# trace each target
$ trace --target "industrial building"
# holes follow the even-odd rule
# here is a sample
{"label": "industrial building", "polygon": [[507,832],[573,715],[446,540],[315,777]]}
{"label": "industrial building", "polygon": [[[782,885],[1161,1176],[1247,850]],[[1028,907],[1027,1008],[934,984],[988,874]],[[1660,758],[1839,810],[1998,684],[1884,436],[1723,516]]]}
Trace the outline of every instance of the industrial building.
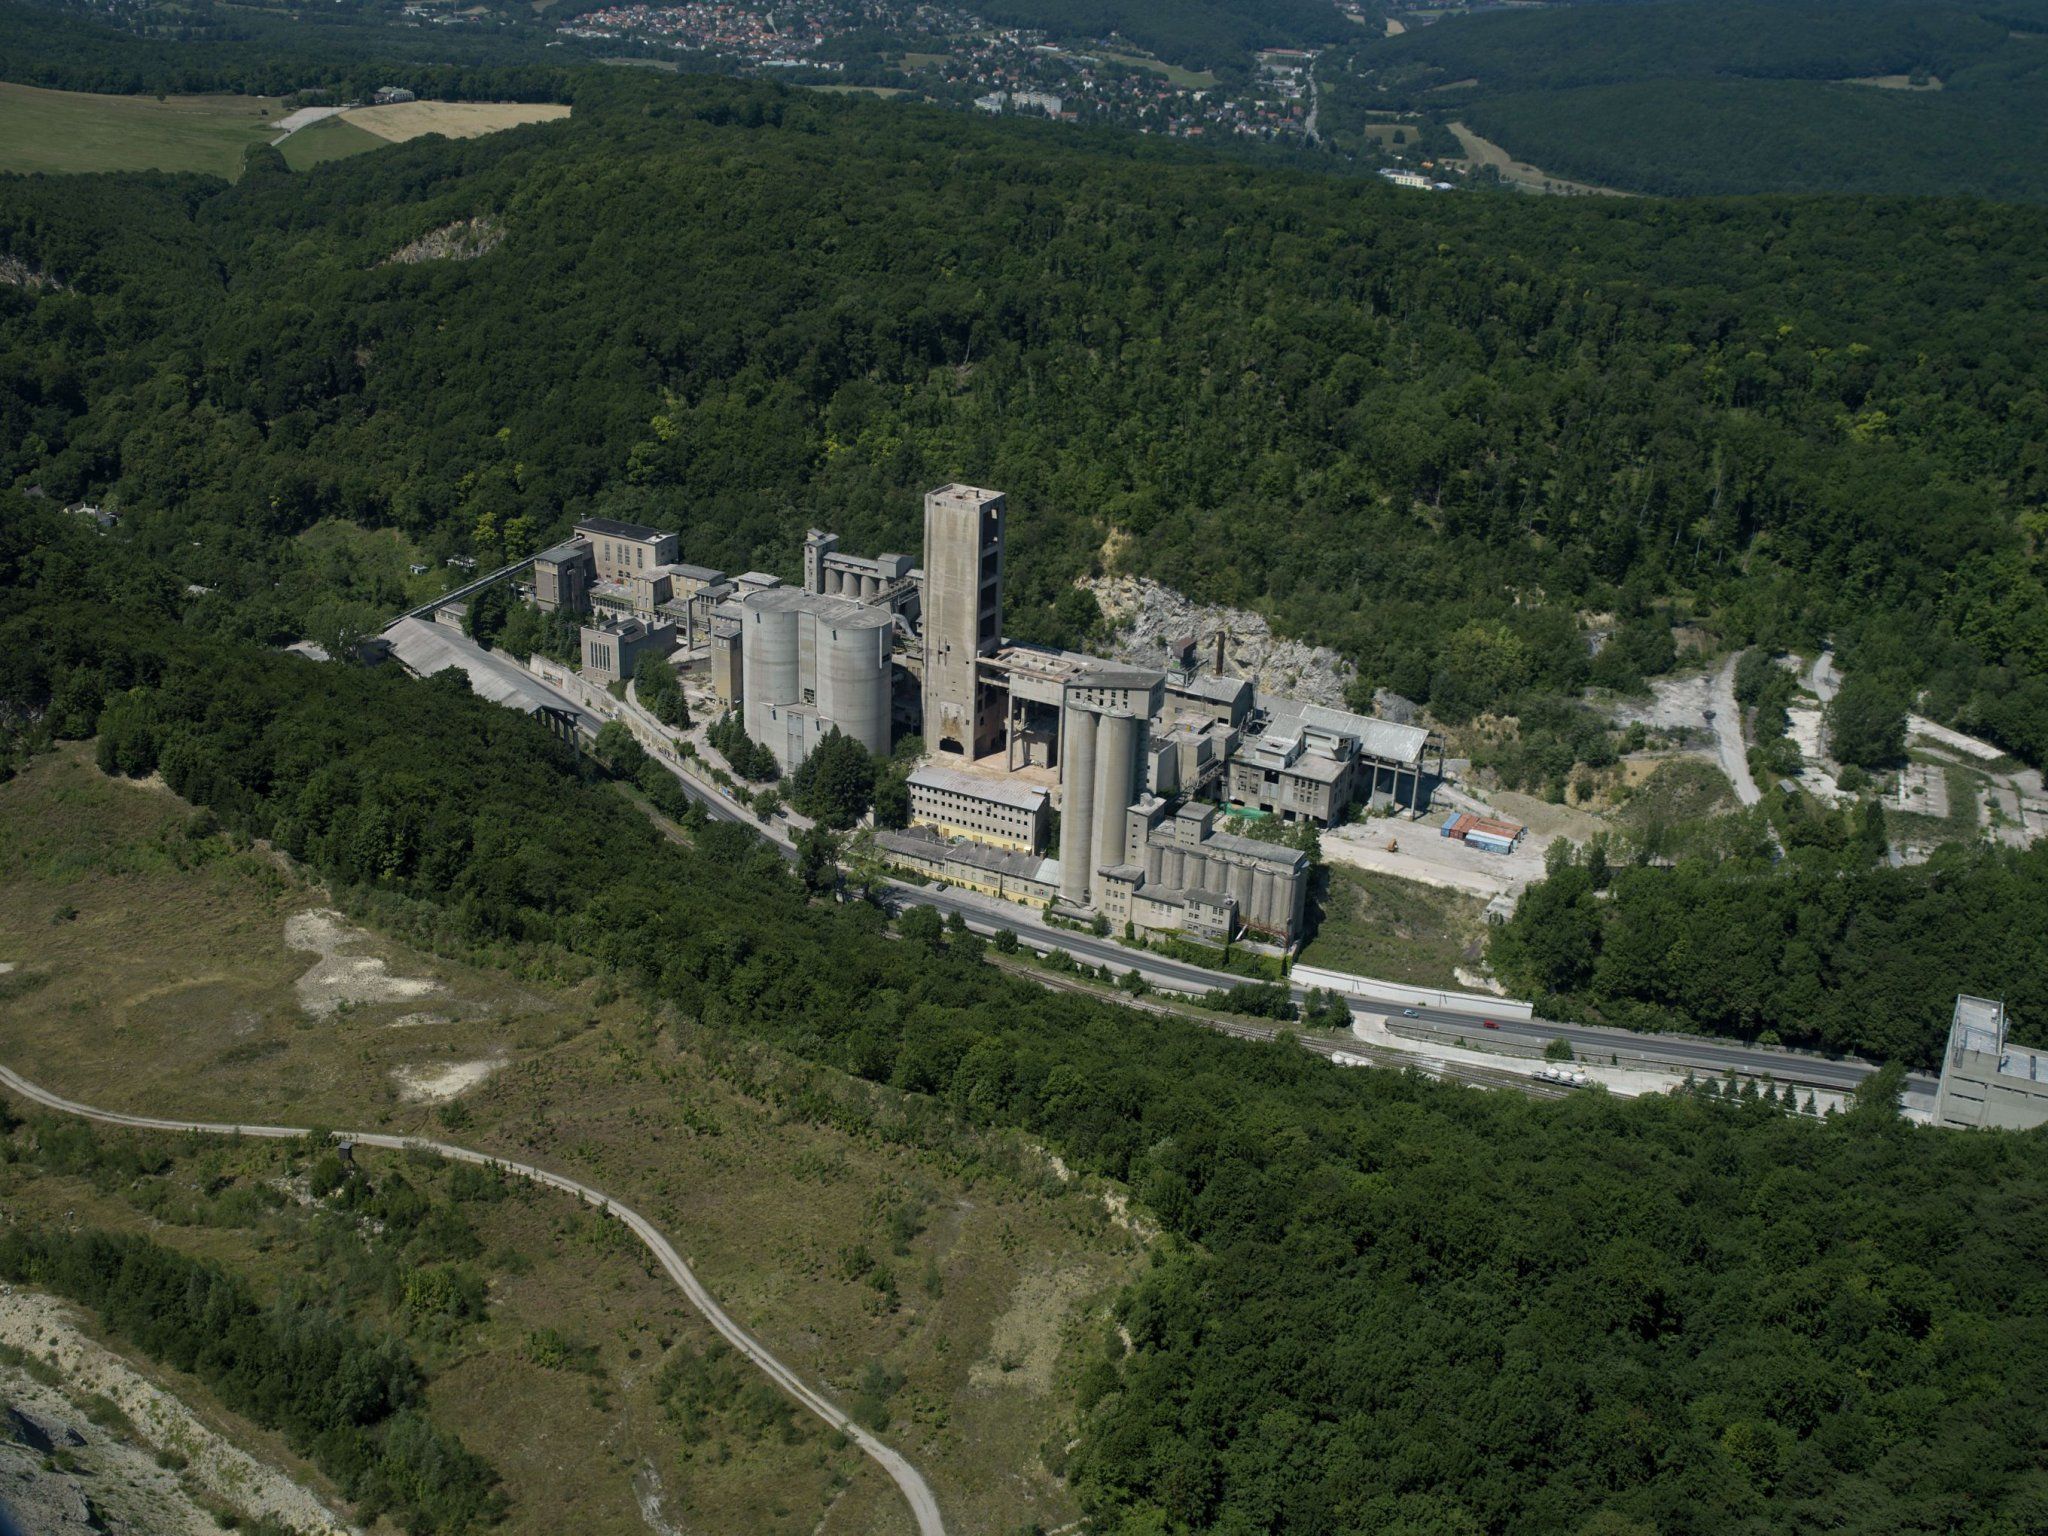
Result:
{"label": "industrial building", "polygon": [[1358,801],[1424,810],[1443,752],[1425,730],[1257,692],[1250,681],[1192,666],[1168,672],[1008,639],[1003,632],[1006,500],[1000,491],[952,483],[925,495],[922,566],[905,554],[852,555],[828,529],[810,528],[803,543],[800,587],[759,571],[733,576],[680,562],[676,534],[596,517],[535,560],[534,595],[542,607],[595,615],[584,632],[585,670],[605,679],[626,675],[649,644],[705,645],[715,694],[788,773],[833,729],[884,756],[902,733],[921,732],[930,756],[909,776],[910,828],[877,836],[890,860],[953,884],[1111,920],[1136,932],[1186,932],[1225,942],[1244,934],[1288,946],[1302,937],[1310,874],[1307,857],[1288,847],[1217,831],[1217,806],[1231,803],[1291,822],[1335,823]]}
{"label": "industrial building", "polygon": [[607,683],[631,677],[640,658],[647,653],[666,658],[675,648],[677,635],[675,625],[663,621],[648,622],[638,619],[615,619],[607,618],[583,625],[581,629],[582,670],[587,675]]}
{"label": "industrial building", "polygon": [[739,599],[742,717],[748,735],[769,749],[785,773],[794,770],[823,737],[835,729],[881,756],[892,747],[893,648],[894,618],[886,609],[776,585]]}
{"label": "industrial building", "polygon": [[1956,1001],[1938,1084],[1934,1120],[1943,1127],[2024,1130],[2048,1124],[2048,1052],[2009,1044],[2008,1019],[2003,1002],[1959,994]]}
{"label": "industrial building", "polygon": [[909,815],[911,825],[929,827],[948,837],[964,837],[999,848],[1010,848],[1036,855],[1044,853],[1050,834],[1052,792],[1044,785],[1006,777],[996,778],[925,764],[908,775]]}
{"label": "industrial building", "polygon": [[923,735],[929,748],[939,753],[979,759],[998,746],[1001,726],[992,690],[983,689],[979,660],[1000,648],[1005,498],[998,492],[955,484],[929,492],[925,498],[924,588],[922,597]]}

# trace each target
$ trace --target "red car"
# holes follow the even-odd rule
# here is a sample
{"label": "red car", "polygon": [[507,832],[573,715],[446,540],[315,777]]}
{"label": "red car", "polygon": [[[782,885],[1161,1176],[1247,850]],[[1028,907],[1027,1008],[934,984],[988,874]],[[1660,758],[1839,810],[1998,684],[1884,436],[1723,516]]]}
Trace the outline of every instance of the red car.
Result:
{"label": "red car", "polygon": [[1487,1029],[1496,1030],[1501,1026],[1495,1021],[1488,1019],[1482,1020],[1483,1027]]}

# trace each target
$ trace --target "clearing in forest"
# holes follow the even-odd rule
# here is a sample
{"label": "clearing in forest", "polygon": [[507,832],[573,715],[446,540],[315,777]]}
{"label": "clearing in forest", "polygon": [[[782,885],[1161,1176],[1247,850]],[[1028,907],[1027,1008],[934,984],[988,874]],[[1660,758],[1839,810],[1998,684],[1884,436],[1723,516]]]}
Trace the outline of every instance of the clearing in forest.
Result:
{"label": "clearing in forest", "polygon": [[567,104],[542,103],[419,101],[367,107],[349,112],[343,120],[389,142],[402,142],[434,132],[450,138],[468,138],[530,123],[549,121],[569,117],[571,109]]}
{"label": "clearing in forest", "polygon": [[275,98],[228,95],[176,96],[111,95],[53,90],[0,82],[0,171],[60,173],[152,170],[208,173],[232,180],[239,176],[246,151],[275,137],[271,125],[284,108]]}
{"label": "clearing in forest", "polygon": [[1527,191],[1564,195],[1627,196],[1631,194],[1614,189],[1552,176],[1534,165],[1514,159],[1505,149],[1474,132],[1462,122],[1453,121],[1447,125],[1458,140],[1465,156],[1474,167],[1493,167],[1505,181]]}

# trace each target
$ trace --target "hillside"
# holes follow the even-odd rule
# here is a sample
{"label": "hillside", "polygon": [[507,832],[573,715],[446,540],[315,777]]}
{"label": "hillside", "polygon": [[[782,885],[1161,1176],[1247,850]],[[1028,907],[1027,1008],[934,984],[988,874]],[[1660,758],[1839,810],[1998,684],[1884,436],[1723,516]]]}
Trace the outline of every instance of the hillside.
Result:
{"label": "hillside", "polygon": [[[422,1050],[363,1009],[314,1032],[260,1016],[246,1039],[223,1039],[220,1011],[165,997],[87,1054],[73,1046],[91,946],[124,936],[123,895],[152,923],[179,910],[151,894],[191,883],[210,946],[251,929],[220,906],[223,885],[281,913],[285,888],[258,836],[371,922],[416,940],[409,953],[366,938],[406,976],[450,974],[425,948],[489,960],[484,986],[598,982],[558,1037],[486,1013],[447,1032],[520,1057],[470,1103],[471,1133],[606,1180],[698,1230],[715,1280],[844,1382],[864,1341],[902,1363],[849,1381],[931,1471],[964,1530],[1002,1528],[1022,1471],[1117,1536],[1182,1529],[1719,1532],[1814,1527],[1862,1534],[1954,1522],[1984,1536],[2033,1525],[2044,1300],[2034,1271],[2048,1148],[2039,1135],[1963,1137],[1902,1124],[1881,1074],[1843,1117],[1815,1122],[1754,1098],[1536,1101],[1433,1084],[1417,1074],[1340,1069],[1285,1042],[1247,1043],[1020,980],[984,963],[981,941],[916,908],[895,929],[867,901],[813,901],[789,867],[741,828],[689,818],[670,841],[534,721],[393,669],[326,668],[186,624],[146,558],[45,510],[0,521],[0,678],[62,738],[100,730],[96,759],[133,784],[78,783],[45,811],[46,761],[0,789],[0,815],[19,807],[4,935],[23,959],[24,1023],[7,1045],[63,1087],[96,1078],[139,1110],[202,1102],[340,1101],[411,1124],[381,1071]],[[780,1405],[719,1364],[618,1267],[587,1266],[600,1308],[561,1266],[599,1222],[516,1234],[561,1301],[482,1248],[488,1215],[441,1218],[393,1188],[389,1163],[369,1166],[366,1210],[405,1212],[330,1301],[403,1328],[434,1376],[433,1416],[500,1465],[519,1531],[555,1499],[519,1389],[553,1393],[564,1440],[625,1453],[578,1458],[578,1482],[611,1467],[610,1505],[643,1446],[683,1508],[731,1509],[740,1529],[815,1530],[844,1447],[789,1442]],[[914,1292],[880,1243],[953,1263],[949,1220],[897,1228],[896,1202],[805,1190],[879,1163],[909,1186],[969,1178],[981,1213],[1027,1161],[1002,1143],[1014,1131],[1118,1187],[1151,1249],[1102,1318],[1076,1318],[1057,1392],[994,1442],[972,1425],[990,1395],[963,1366],[990,1341],[999,1383],[1028,1362],[951,1310],[997,1257],[987,1251]],[[103,1307],[162,1347],[191,1348],[175,1284],[123,1295],[106,1285],[105,1246],[44,1224],[0,1246],[11,1276],[70,1251],[66,1292]],[[168,1217],[267,1170],[246,1160],[184,1170],[122,1138],[104,1160],[76,1139],[71,1168],[104,1169],[108,1193]],[[1115,1251],[1116,1236],[1045,1181],[979,1224],[1012,1266],[1034,1253],[1033,1211]],[[158,796],[150,772],[200,807],[134,839],[82,838],[64,823],[110,795]],[[225,1190],[220,1249],[239,1262],[302,1224]],[[599,1438],[659,1366],[664,1415],[636,1414],[631,1438]],[[51,1179],[34,1208],[79,1210],[73,1187]],[[880,1528],[866,1482],[844,1529]],[[264,1264],[290,1273],[299,1249],[274,1243]],[[616,1003],[617,1029],[574,1026]],[[802,1480],[748,1480],[794,1464]]]}
{"label": "hillside", "polygon": [[1946,0],[1930,6],[1887,0],[1792,0],[1785,4],[1659,2],[1627,5],[1589,4],[1453,18],[1343,50],[1324,65],[1333,127],[1359,133],[1368,110],[1414,112],[1430,123],[1463,122],[1552,174],[1619,188],[1666,195],[1796,192],[1977,195],[2017,201],[2048,201],[2038,125],[2048,113],[2048,10],[2034,0],[2005,5]]}
{"label": "hillside", "polygon": [[[315,598],[370,621],[392,597],[345,563],[304,564],[282,539],[330,516],[399,528],[438,559],[523,550],[591,510],[680,527],[689,557],[734,571],[785,560],[808,522],[832,522],[856,548],[912,547],[919,489],[960,476],[1004,487],[1016,510],[1010,600],[1019,633],[1078,640],[1091,620],[1070,583],[1114,558],[1204,600],[1252,607],[1449,719],[1579,690],[1590,672],[1581,615],[1618,610],[1640,631],[1600,681],[1670,662],[1655,632],[1695,614],[1731,643],[1835,636],[1846,666],[1926,690],[1923,712],[1982,731],[2033,762],[2048,752],[2048,620],[2037,525],[2048,482],[2039,212],[1941,203],[1764,202],[1647,208],[1444,198],[1230,166],[1158,145],[725,83],[603,78],[578,81],[574,119],[463,144],[415,143],[296,176],[260,158],[233,190],[162,179],[0,183],[0,252],[68,286],[0,290],[2,476],[57,497],[116,496],[135,536],[212,595],[208,621],[279,641],[300,638]],[[380,265],[422,234],[485,213],[506,232],[485,260]]]}

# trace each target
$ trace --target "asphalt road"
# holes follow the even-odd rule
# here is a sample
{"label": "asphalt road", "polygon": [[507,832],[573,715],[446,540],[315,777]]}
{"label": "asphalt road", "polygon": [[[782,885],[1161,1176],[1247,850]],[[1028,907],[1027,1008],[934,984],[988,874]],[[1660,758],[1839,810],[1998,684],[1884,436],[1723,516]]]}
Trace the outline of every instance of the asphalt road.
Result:
{"label": "asphalt road", "polygon": [[[338,1136],[366,1146],[397,1151],[421,1149],[455,1161],[497,1167],[531,1182],[561,1191],[616,1218],[632,1230],[690,1302],[728,1343],[803,1407],[857,1445],[889,1475],[903,1493],[922,1536],[946,1536],[936,1500],[923,1478],[904,1457],[869,1433],[748,1334],[717,1303],[662,1232],[641,1215],[592,1186],[558,1173],[449,1144],[381,1133],[338,1132]],[[0,1083],[24,1098],[53,1111],[123,1128],[293,1140],[310,1134],[305,1128],[201,1122],[138,1116],[70,1102],[0,1064]]]}
{"label": "asphalt road", "polygon": [[[1657,1034],[1539,1019],[1499,1019],[1502,1036],[1542,1045],[1561,1037],[1580,1055],[1652,1050],[1678,1070],[1717,1077],[1731,1070],[1743,1075],[1768,1075],[1778,1082],[1836,1092],[1850,1091],[1877,1068],[1873,1063],[1687,1035]],[[1058,948],[1093,965],[1108,965],[1119,973],[1135,968],[1156,986],[1189,993],[1229,987],[1245,979],[1160,955],[1128,948],[1111,938],[1049,926],[1035,910],[970,892],[890,881],[897,906],[927,904],[950,916],[957,912],[970,927],[986,935],[1007,927],[1036,949]],[[719,793],[676,768],[677,781],[716,818],[759,827]],[[1417,1009],[1414,1016],[1419,1022],[1483,1029],[1484,1009],[1476,1006],[1471,1010]],[[1909,1074],[1904,1087],[1908,1098],[1932,1103],[1938,1080],[1923,1074]],[[1403,1007],[1355,999],[1351,1003],[1353,1013],[1402,1018]],[[1717,681],[1732,707],[1732,661]],[[788,841],[770,833],[770,843],[792,862],[796,852]],[[1740,724],[1734,730],[1736,766],[1747,779],[1746,764],[1739,761]],[[1739,712],[1731,707],[1716,719],[1740,722]]]}

